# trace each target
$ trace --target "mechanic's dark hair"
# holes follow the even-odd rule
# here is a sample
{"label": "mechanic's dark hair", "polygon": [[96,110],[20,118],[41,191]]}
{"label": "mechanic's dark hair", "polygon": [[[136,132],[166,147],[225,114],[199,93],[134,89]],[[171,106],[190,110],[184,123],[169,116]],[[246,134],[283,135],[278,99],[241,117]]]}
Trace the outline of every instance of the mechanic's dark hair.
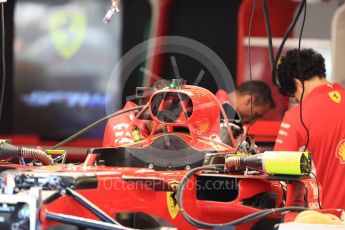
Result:
{"label": "mechanic's dark hair", "polygon": [[266,104],[270,105],[270,108],[275,108],[276,105],[272,96],[271,90],[269,85],[261,81],[255,80],[251,80],[253,81],[247,81],[243,83],[237,88],[237,92],[241,94],[249,94],[252,92],[255,97],[254,104],[257,105],[261,105]]}
{"label": "mechanic's dark hair", "polygon": [[293,80],[295,78],[304,81],[312,78],[316,76],[320,78],[325,78],[326,74],[325,61],[321,54],[318,53],[312,49],[302,49],[299,53],[300,57],[301,77],[300,74],[298,64],[298,49],[292,49],[285,54],[278,62],[277,71],[277,77],[280,84],[279,92],[285,96],[292,96],[296,92],[296,88],[295,84]]}

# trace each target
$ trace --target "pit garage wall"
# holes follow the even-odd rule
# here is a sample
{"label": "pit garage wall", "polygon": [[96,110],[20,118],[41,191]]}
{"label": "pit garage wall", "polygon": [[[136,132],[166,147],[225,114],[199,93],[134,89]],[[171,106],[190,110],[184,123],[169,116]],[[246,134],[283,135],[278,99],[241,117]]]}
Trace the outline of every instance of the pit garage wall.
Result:
{"label": "pit garage wall", "polygon": [[344,66],[345,58],[345,41],[344,43],[345,37],[345,4],[342,5],[342,6],[337,9],[332,19],[332,29],[331,33],[332,43],[332,60],[333,66],[332,70],[333,80],[340,83],[344,86],[345,86],[345,64]]}

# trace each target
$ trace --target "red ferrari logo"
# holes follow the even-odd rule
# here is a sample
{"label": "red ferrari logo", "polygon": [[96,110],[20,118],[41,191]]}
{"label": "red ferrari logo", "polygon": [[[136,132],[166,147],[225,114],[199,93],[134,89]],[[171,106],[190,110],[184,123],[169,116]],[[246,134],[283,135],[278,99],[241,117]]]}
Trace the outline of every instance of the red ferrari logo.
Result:
{"label": "red ferrari logo", "polygon": [[341,140],[343,141],[340,141],[337,147],[336,152],[337,157],[339,158],[341,163],[344,164],[345,164],[345,139]]}

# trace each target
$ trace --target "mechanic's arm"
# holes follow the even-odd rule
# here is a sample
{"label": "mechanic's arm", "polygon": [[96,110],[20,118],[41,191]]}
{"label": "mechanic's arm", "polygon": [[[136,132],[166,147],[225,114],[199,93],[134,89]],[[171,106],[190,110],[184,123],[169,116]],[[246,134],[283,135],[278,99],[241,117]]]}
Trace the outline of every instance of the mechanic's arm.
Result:
{"label": "mechanic's arm", "polygon": [[298,151],[303,144],[302,143],[302,139],[301,135],[299,131],[301,126],[300,122],[298,118],[292,116],[292,114],[288,112],[286,112],[280,126],[279,132],[278,132],[274,148],[275,151]]}
{"label": "mechanic's arm", "polygon": [[[298,118],[294,117],[287,111],[285,114],[278,133],[274,148],[275,151],[297,151],[300,149],[302,141],[301,135],[298,131],[300,128],[300,124]],[[290,194],[292,194],[291,203],[288,205],[301,206],[305,205],[304,195],[305,197],[305,192],[303,183],[299,182],[290,182],[287,186],[288,190],[291,190]]]}

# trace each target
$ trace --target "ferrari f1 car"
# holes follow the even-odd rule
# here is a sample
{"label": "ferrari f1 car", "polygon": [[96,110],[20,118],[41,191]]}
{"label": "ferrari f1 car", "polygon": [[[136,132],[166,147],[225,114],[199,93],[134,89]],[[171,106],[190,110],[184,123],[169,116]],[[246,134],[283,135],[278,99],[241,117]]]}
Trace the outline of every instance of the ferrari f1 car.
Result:
{"label": "ferrari f1 car", "polygon": [[[279,153],[270,152],[248,155],[248,149],[237,143],[232,131],[234,126],[227,114],[218,100],[210,91],[199,87],[186,85],[182,80],[174,80],[169,86],[152,94],[146,104],[132,109],[137,111],[127,131],[133,136],[133,141],[113,148],[93,148],[88,150],[86,159],[80,164],[63,163],[66,152],[52,158],[51,154],[60,154],[58,150],[44,150],[14,146],[2,141],[0,145],[0,182],[1,186],[0,205],[0,229],[192,229],[203,228],[272,229],[275,224],[286,221],[288,211],[294,213],[310,208],[319,208],[319,189],[316,180],[309,176],[310,168],[310,154],[301,152]],[[151,131],[145,137],[138,127],[141,122],[150,122]],[[340,211],[332,210],[335,214],[340,215]],[[116,114],[125,114],[128,110]]]}

